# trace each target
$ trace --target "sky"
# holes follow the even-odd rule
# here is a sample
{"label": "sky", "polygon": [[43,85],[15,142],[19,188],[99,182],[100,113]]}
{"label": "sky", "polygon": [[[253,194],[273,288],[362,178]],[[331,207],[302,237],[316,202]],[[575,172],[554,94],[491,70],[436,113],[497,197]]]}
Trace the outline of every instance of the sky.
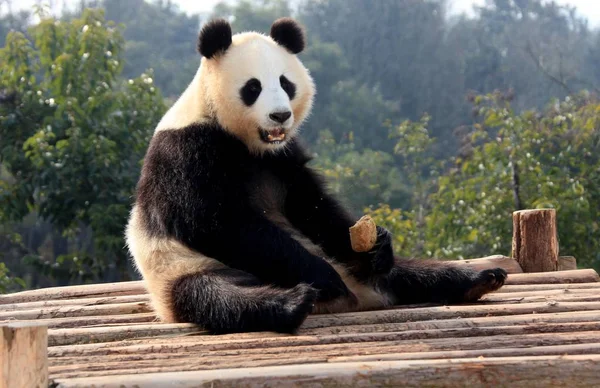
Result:
{"label": "sky", "polygon": [[[581,15],[588,18],[591,26],[596,27],[600,27],[600,0],[553,0],[560,4],[567,4],[576,7]],[[191,13],[208,12],[221,0],[173,0],[182,10]],[[449,0],[451,4],[451,13],[460,13],[464,12],[468,14],[472,14],[473,5],[482,5],[486,0]],[[22,8],[30,7],[39,0],[17,0],[12,2],[17,5]],[[66,0],[66,4],[75,4],[79,0]],[[60,4],[63,0],[55,0],[52,2]],[[1,5],[3,0],[0,0]]]}

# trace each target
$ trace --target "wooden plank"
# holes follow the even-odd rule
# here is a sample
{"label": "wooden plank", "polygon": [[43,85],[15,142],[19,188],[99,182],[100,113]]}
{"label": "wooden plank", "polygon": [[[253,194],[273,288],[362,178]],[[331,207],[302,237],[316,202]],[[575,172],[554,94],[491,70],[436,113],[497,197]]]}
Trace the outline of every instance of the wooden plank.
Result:
{"label": "wooden plank", "polygon": [[12,325],[0,326],[0,388],[32,388],[39,387],[44,388],[48,387],[47,331],[46,327],[41,325],[31,324],[26,325],[20,324],[10,324]]}
{"label": "wooden plank", "polygon": [[540,291],[547,290],[564,290],[585,289],[596,290],[597,293],[600,288],[600,282],[590,282],[586,283],[574,283],[552,284],[535,284],[513,285],[505,285],[498,290],[491,294],[518,292]]}
{"label": "wooden plank", "polygon": [[48,341],[48,346],[52,346],[71,345],[81,343],[94,343],[120,341],[125,339],[144,338],[169,337],[185,335],[207,333],[194,324],[161,324],[159,325],[147,325],[125,326],[66,329],[49,330]]}
{"label": "wooden plank", "polygon": [[592,269],[579,269],[581,270],[561,271],[538,273],[509,274],[505,283],[505,284],[510,285],[539,284],[549,284],[554,283],[558,284],[565,283],[581,283],[598,282],[600,281],[600,277],[596,271]]}
{"label": "wooden plank", "polygon": [[466,337],[471,341],[482,341],[475,337],[499,336],[509,332],[512,337],[529,333],[537,333],[541,330],[550,331],[554,330],[556,335],[561,332],[567,332],[576,328],[582,330],[589,330],[585,334],[591,336],[597,333],[597,327],[593,321],[579,324],[556,324],[525,326],[501,327],[485,327],[431,330],[422,330],[387,332],[371,333],[356,333],[325,335],[272,336],[261,338],[222,339],[216,336],[182,337],[142,341],[138,340],[128,341],[124,343],[110,343],[75,345],[52,347],[48,349],[50,357],[65,357],[101,355],[136,354],[149,352],[176,353],[182,351],[234,350],[263,349],[278,347],[292,347],[313,345],[340,344],[371,342],[381,344],[388,341],[400,341],[438,339],[451,337],[455,340]]}
{"label": "wooden plank", "polygon": [[239,355],[245,361],[259,357],[264,360],[270,357],[277,360],[303,357],[310,355],[327,358],[336,357],[343,355],[350,356],[443,351],[512,348],[518,347],[525,348],[540,346],[557,346],[600,342],[600,331],[580,333],[546,333],[536,334],[483,336],[476,339],[466,337],[400,340],[379,342],[380,341],[339,343],[319,343],[276,346],[271,347],[231,348],[212,347],[196,343],[180,343],[176,351],[156,347],[154,351],[124,352],[122,347],[112,348],[118,351],[107,354],[81,354],[50,358],[51,367],[72,366],[65,371],[71,370],[73,365],[92,364],[102,364],[109,362],[134,363],[141,360],[160,360],[164,364],[171,365],[170,360],[202,357],[194,367],[198,369],[214,369],[221,362],[234,362]]}
{"label": "wooden plank", "polygon": [[73,306],[88,306],[99,305],[116,304],[138,302],[149,302],[150,298],[148,294],[142,294],[138,295],[115,296],[95,298],[81,298],[50,300],[9,304],[1,305],[1,311],[16,311],[42,309],[46,309],[54,307]]}
{"label": "wooden plank", "polygon": [[423,352],[380,354],[357,356],[346,356],[332,357],[328,358],[327,362],[350,362],[408,360],[443,359],[468,358],[477,357],[503,357],[526,356],[555,355],[567,355],[590,354],[600,355],[600,343],[587,343],[583,344],[556,345],[544,346],[536,346],[524,348],[519,347],[464,350],[460,350],[437,352]]}
{"label": "wooden plank", "polygon": [[0,305],[48,300],[103,297],[145,294],[146,290],[142,281],[131,281],[125,282],[94,284],[46,288],[41,289],[24,291],[5,295],[0,295]]}
{"label": "wooden plank", "polygon": [[[37,319],[35,322],[45,325],[50,328],[69,328],[113,325],[116,324],[127,324],[146,323],[156,321],[156,316],[152,313],[139,313],[135,314],[114,315],[94,316],[71,317],[61,318],[57,318]],[[29,322],[26,320],[12,320],[0,321],[0,325],[11,323],[16,323]]]}
{"label": "wooden plank", "polygon": [[158,370],[162,370],[166,372],[220,369],[247,368],[261,366],[297,365],[302,364],[325,362],[338,362],[412,360],[448,359],[479,357],[497,357],[586,354],[600,354],[600,343],[582,344],[543,346],[524,348],[491,348],[466,350],[423,352],[416,352],[408,353],[404,352],[353,356],[339,356],[332,352],[322,351],[293,354],[279,354],[271,352],[260,354],[253,354],[251,358],[243,354],[229,355],[217,357],[209,357],[199,354],[188,354],[184,357],[180,357],[168,359],[162,358],[146,358],[141,360],[103,359],[93,362],[76,362],[75,364],[53,365],[50,368],[51,375],[57,378],[61,378],[123,374],[153,373]]}
{"label": "wooden plank", "polygon": [[0,320],[33,320],[51,318],[74,317],[102,315],[112,315],[129,314],[146,313],[153,312],[148,302],[135,302],[133,303],[126,303],[107,305],[83,306],[66,306],[43,309],[39,309],[15,311],[0,312]]}
{"label": "wooden plank", "polygon": [[578,269],[577,264],[576,258],[572,256],[562,256],[558,258],[558,270],[561,271],[570,270],[574,270]]}
{"label": "wooden plank", "polygon": [[525,210],[513,212],[513,227],[512,256],[520,265],[524,272],[528,273],[557,271],[558,267],[558,258],[559,250],[556,221],[556,209],[535,209],[533,210]]}
{"label": "wooden plank", "polygon": [[513,258],[501,255],[493,255],[488,257],[460,260],[450,261],[454,264],[468,266],[477,270],[481,270],[497,268],[499,267],[505,269],[509,274],[514,273],[523,273],[522,269],[518,262]]}
{"label": "wooden plank", "polygon": [[[346,321],[342,315],[334,324],[326,325],[319,324],[318,319],[310,322],[299,330],[298,334],[304,336],[401,331],[447,329],[520,325],[527,325],[557,323],[594,322],[598,321],[600,311],[586,312],[535,314],[508,316],[447,319],[435,319],[427,321],[397,322],[387,322],[371,324],[352,324],[354,321]],[[168,324],[156,323],[151,325],[146,324],[85,328],[49,330],[48,335],[49,346],[57,346],[90,343],[119,341],[137,339],[145,334],[151,334],[165,336],[178,336],[183,334],[204,333],[193,324]],[[266,333],[244,333],[218,336],[222,339],[257,338],[264,338]]]}
{"label": "wooden plank", "polygon": [[592,386],[600,386],[600,355],[575,355],[565,356],[502,357],[489,359],[469,358],[446,360],[391,361],[369,362],[332,363],[254,368],[224,369],[205,371],[128,375],[105,377],[56,380],[58,387],[69,388],[88,386],[101,387],[132,387],[136,386],[153,387],[171,386],[186,387],[208,386],[215,387],[237,387],[241,384],[245,387],[282,387],[302,385],[323,386],[410,386],[482,387],[499,384],[514,387],[549,386],[555,387]]}

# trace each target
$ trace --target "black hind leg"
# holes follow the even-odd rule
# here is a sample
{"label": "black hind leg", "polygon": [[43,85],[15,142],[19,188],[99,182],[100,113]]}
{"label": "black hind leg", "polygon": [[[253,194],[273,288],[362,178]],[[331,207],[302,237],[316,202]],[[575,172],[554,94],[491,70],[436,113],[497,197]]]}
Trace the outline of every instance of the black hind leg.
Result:
{"label": "black hind leg", "polygon": [[501,268],[479,271],[445,262],[422,260],[415,260],[397,259],[396,264],[388,275],[378,280],[377,284],[381,290],[386,292],[393,297],[395,304],[434,303],[456,303],[476,301],[485,294],[499,289],[504,283],[507,273]]}
{"label": "black hind leg", "polygon": [[312,309],[317,293],[314,289],[304,283],[290,289],[283,289],[264,286],[256,277],[243,271],[232,269],[222,269],[204,273],[185,276],[175,282],[172,289],[172,300],[174,312],[178,321],[195,323],[216,334],[239,332],[270,331],[286,333],[293,333],[303,322]]}

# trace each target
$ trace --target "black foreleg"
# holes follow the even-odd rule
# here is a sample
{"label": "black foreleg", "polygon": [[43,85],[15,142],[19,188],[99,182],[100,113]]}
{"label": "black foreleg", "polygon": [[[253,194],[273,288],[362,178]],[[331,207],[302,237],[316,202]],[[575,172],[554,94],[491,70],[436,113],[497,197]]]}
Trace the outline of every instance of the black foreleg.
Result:
{"label": "black foreleg", "polygon": [[243,271],[232,269],[223,269],[206,273],[189,275],[181,278],[175,283],[172,292],[173,307],[178,321],[195,323],[216,334],[239,332],[270,331],[292,333],[300,326],[311,311],[318,292],[303,282],[290,289],[275,288],[262,285],[256,277]]}
{"label": "black foreleg", "polygon": [[485,294],[499,289],[504,283],[507,273],[501,268],[479,271],[445,262],[422,260],[396,259],[396,264],[388,275],[377,280],[377,285],[381,290],[390,294],[396,304],[435,303],[458,303],[475,301]]}

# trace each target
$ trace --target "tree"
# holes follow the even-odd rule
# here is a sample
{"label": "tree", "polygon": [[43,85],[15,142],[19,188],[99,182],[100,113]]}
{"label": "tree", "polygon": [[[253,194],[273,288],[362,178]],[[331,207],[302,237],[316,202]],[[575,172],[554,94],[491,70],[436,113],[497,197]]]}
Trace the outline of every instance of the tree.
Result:
{"label": "tree", "polygon": [[120,79],[123,40],[120,30],[105,20],[101,10],[86,10],[80,18],[65,22],[42,16],[41,22],[29,30],[31,40],[19,32],[9,32],[5,47],[0,50],[0,84],[5,96],[0,107],[0,134],[2,149],[0,160],[5,172],[0,184],[1,220],[5,225],[33,214],[53,226],[53,255],[45,257],[38,251],[29,252],[27,260],[44,272],[59,278],[59,282],[90,279],[99,280],[128,278],[126,253],[123,249],[123,230],[131,204],[141,160],[153,129],[165,110],[161,95],[153,83],[151,72],[129,80]]}

